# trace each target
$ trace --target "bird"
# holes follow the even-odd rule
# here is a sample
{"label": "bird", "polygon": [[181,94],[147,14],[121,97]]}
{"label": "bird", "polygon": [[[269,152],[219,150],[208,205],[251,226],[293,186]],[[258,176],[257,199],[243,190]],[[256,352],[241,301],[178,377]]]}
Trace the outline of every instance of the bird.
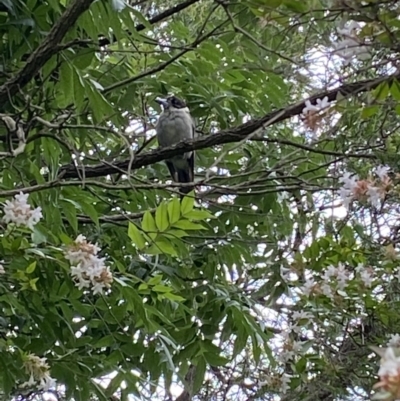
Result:
{"label": "bird", "polygon": [[[156,125],[156,134],[159,145],[162,148],[171,146],[185,140],[190,140],[194,138],[196,133],[194,121],[186,104],[183,100],[175,96],[169,96],[165,98],[158,97],[154,100],[164,108]],[[189,151],[166,160],[166,164],[173,180],[177,183],[189,183],[194,181],[194,151]],[[181,199],[195,188],[192,185],[179,188]]]}

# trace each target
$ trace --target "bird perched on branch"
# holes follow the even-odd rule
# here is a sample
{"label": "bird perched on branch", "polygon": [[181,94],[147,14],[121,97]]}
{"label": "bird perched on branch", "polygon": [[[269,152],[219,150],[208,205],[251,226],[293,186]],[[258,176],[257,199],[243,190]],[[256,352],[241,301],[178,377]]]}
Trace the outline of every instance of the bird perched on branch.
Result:
{"label": "bird perched on branch", "polygon": [[[156,127],[156,131],[158,142],[161,148],[171,146],[185,140],[189,140],[195,138],[195,126],[186,103],[182,100],[174,96],[170,96],[165,99],[157,96],[156,101],[164,108],[161,114]],[[194,152],[190,151],[183,154],[174,156],[166,161],[167,166],[173,180],[178,183],[189,183],[194,181]],[[181,199],[194,188],[190,186],[180,187]]]}

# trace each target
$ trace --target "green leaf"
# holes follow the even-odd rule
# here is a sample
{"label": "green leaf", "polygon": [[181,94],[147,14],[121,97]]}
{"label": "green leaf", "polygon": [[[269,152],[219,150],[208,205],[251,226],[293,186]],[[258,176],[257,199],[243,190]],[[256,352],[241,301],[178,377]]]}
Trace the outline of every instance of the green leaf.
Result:
{"label": "green leaf", "polygon": [[81,207],[83,212],[90,217],[93,222],[98,226],[99,226],[99,219],[98,214],[95,207],[90,203],[85,201],[81,201],[80,204]]}
{"label": "green leaf", "polygon": [[216,217],[209,212],[210,211],[204,210],[193,210],[185,214],[185,217],[188,219],[199,220],[203,220],[213,218],[215,218]]}
{"label": "green leaf", "polygon": [[156,224],[159,231],[161,232],[165,231],[168,227],[169,226],[168,215],[168,208],[166,203],[162,202],[158,207],[156,210],[155,217]]}
{"label": "green leaf", "polygon": [[111,334],[103,337],[92,345],[94,349],[95,348],[99,348],[108,347],[114,344],[115,343],[115,339]]}
{"label": "green leaf", "polygon": [[60,205],[63,212],[68,222],[71,226],[74,231],[75,235],[76,233],[77,235],[78,229],[77,210],[75,205],[70,202],[66,199],[60,201]]}
{"label": "green leaf", "polygon": [[156,292],[160,292],[164,293],[167,292],[171,292],[172,289],[171,288],[164,285],[159,284],[154,286],[153,285],[152,290]]}
{"label": "green leaf", "polygon": [[59,105],[59,107],[67,107],[73,100],[74,95],[72,81],[73,83],[73,70],[68,62],[66,61],[61,64],[60,70],[60,79],[58,85],[60,88]]}
{"label": "green leaf", "polygon": [[144,25],[147,29],[151,29],[152,27],[148,20],[137,10],[132,7],[129,8],[129,13],[130,13],[136,17],[140,23]]}
{"label": "green leaf", "polygon": [[170,224],[172,224],[176,222],[180,219],[180,213],[181,207],[180,202],[178,198],[173,198],[168,204],[168,215]]}
{"label": "green leaf", "polygon": [[161,283],[162,279],[163,276],[160,274],[157,275],[149,279],[148,284],[149,285],[153,286],[158,284]]}
{"label": "green leaf", "polygon": [[168,292],[163,294],[163,297],[171,301],[178,302],[184,302],[186,299],[178,295],[174,294],[170,292]]}
{"label": "green leaf", "polygon": [[144,214],[142,221],[142,230],[149,234],[149,236],[153,239],[156,237],[157,233],[157,229],[155,221],[150,211],[146,211]]}
{"label": "green leaf", "polygon": [[35,245],[39,245],[47,242],[47,238],[46,237],[40,230],[38,226],[35,226],[33,231],[31,235],[32,241]]}
{"label": "green leaf", "polygon": [[181,203],[181,214],[184,216],[188,213],[192,211],[194,207],[195,198],[194,197],[194,191],[192,191],[184,197]]}
{"label": "green leaf", "polygon": [[36,264],[37,264],[35,260],[34,262],[29,265],[25,270],[26,273],[29,274],[33,273],[34,272],[36,268]]}
{"label": "green leaf", "polygon": [[203,384],[205,374],[206,370],[206,365],[207,367],[206,361],[203,356],[200,356],[197,360],[196,367],[195,365],[195,370],[193,386],[193,393],[195,394],[199,391]]}
{"label": "green leaf", "polygon": [[188,220],[181,220],[176,223],[172,226],[183,230],[203,230],[206,228],[202,226],[202,225],[198,223],[194,223]]}
{"label": "green leaf", "polygon": [[37,291],[37,288],[36,283],[39,279],[40,278],[35,278],[30,280],[29,281],[29,285],[32,290]]}
{"label": "green leaf", "polygon": [[287,8],[296,13],[304,13],[308,11],[309,10],[309,6],[308,3],[301,0],[284,0],[283,3]]}
{"label": "green leaf", "polygon": [[159,254],[165,254],[173,256],[177,256],[177,252],[172,245],[167,239],[163,239],[157,241],[148,248],[147,253],[156,255]]}
{"label": "green leaf", "polygon": [[211,353],[207,352],[203,354],[206,361],[209,365],[217,367],[226,365],[229,361],[228,359],[214,353]]}
{"label": "green leaf", "polygon": [[141,231],[138,229],[134,223],[129,222],[128,227],[128,235],[131,240],[132,240],[139,250],[141,250],[146,246],[146,242],[145,241]]}
{"label": "green leaf", "polygon": [[362,111],[361,115],[363,119],[366,119],[371,117],[376,114],[379,110],[379,106],[373,105],[375,106],[368,106],[363,108]]}

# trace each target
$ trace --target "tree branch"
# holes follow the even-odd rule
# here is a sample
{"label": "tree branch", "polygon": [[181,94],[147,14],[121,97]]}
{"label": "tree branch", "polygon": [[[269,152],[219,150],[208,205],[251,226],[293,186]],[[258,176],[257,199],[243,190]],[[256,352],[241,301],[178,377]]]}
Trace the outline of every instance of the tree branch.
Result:
{"label": "tree branch", "polygon": [[95,0],[73,0],[53,27],[43,41],[29,57],[26,62],[25,66],[13,77],[0,86],[0,104],[3,105],[31,80],[51,57],[59,51],[58,45],[64,37],[68,31],[75,23],[81,14],[88,9]]}
{"label": "tree branch", "polygon": [[[151,25],[160,22],[173,15],[179,12],[200,1],[201,0],[188,0],[178,4],[156,15],[152,18],[147,21]],[[111,44],[111,41],[107,38],[100,38],[99,41],[99,46],[105,46]],[[136,31],[139,32],[145,30],[146,26],[143,24],[138,24],[136,27]],[[116,37],[114,35],[113,42],[116,42]],[[125,32],[129,35],[131,35],[131,31]]]}
{"label": "tree branch", "polygon": [[217,26],[209,32],[199,37],[192,43],[183,50],[170,58],[170,59],[164,62],[153,68],[147,70],[137,75],[115,83],[103,89],[103,93],[105,94],[121,87],[124,87],[142,78],[156,73],[157,72],[161,71],[188,52],[193,50],[200,44],[207,39],[211,37],[221,28],[228,22],[228,19]]}
{"label": "tree branch", "polygon": [[[171,147],[159,149],[144,153],[140,155],[136,155],[130,166],[132,170],[155,163],[188,151],[201,149],[228,143],[239,142],[257,130],[264,127],[281,122],[294,116],[300,115],[305,105],[305,102],[301,102],[282,109],[276,110],[267,114],[260,118],[252,120],[246,123],[230,129],[224,130],[214,134],[201,137],[189,142],[183,142]],[[316,103],[316,100],[327,96],[330,102],[335,101],[339,93],[342,97],[348,97],[374,89],[381,83],[400,78],[400,74],[386,76],[371,80],[367,80],[355,83],[345,84],[335,89],[317,94],[308,99],[312,103]],[[129,160],[124,160],[111,165],[107,165],[101,164],[84,167],[85,173],[85,177],[99,177],[119,172],[121,169],[126,170],[131,161]],[[374,159],[376,157],[372,154],[355,154],[349,153],[345,155],[340,153],[316,148],[295,142],[277,139],[262,138],[263,141],[271,143],[279,143],[295,147],[299,147],[312,152],[321,153],[334,156],[342,156],[359,158],[361,157]],[[77,178],[81,167],[70,164],[62,167],[60,171],[62,175],[63,179],[70,178]]]}

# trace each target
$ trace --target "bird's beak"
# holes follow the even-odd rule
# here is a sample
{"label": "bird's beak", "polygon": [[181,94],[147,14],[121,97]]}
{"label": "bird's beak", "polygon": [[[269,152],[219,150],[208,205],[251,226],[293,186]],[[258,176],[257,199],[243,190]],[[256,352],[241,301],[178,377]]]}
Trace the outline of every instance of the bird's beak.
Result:
{"label": "bird's beak", "polygon": [[162,98],[158,97],[154,100],[165,108],[167,108],[169,105],[167,99]]}

